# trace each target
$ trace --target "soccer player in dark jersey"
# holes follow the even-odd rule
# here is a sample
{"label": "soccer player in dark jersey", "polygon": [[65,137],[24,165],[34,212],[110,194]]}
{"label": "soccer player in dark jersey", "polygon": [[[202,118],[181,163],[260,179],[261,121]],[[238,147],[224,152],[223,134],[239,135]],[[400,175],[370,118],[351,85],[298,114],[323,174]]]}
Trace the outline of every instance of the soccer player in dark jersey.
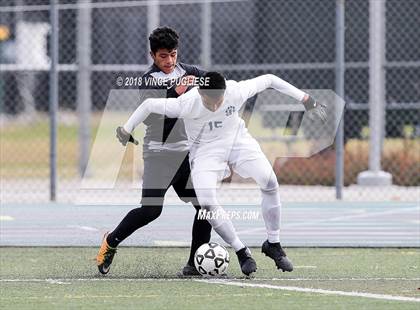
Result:
{"label": "soccer player in dark jersey", "polygon": [[[184,276],[200,275],[194,266],[194,253],[202,243],[210,242],[211,226],[206,220],[198,219],[197,215],[200,208],[195,192],[190,180],[190,171],[188,145],[183,120],[168,118],[159,114],[152,114],[145,120],[146,128],[143,149],[144,168],[141,207],[133,209],[128,213],[113,231],[105,234],[96,260],[99,271],[103,274],[108,273],[118,245],[135,231],[153,221],[161,214],[164,197],[169,187],[172,186],[181,200],[192,203],[196,210],[192,230],[192,239],[189,258],[187,263],[180,273]],[[185,81],[190,81],[195,77],[202,77],[207,73],[193,66],[177,62],[178,35],[175,30],[168,27],[162,27],[154,30],[149,37],[150,53],[154,63],[142,76],[142,84],[140,88],[140,94],[143,99],[158,96],[165,92],[167,98],[175,98],[189,90]],[[139,143],[135,140],[123,141],[127,134],[121,131],[121,127],[117,131],[117,136],[124,145],[128,142]],[[175,83],[183,78],[184,83]]]}

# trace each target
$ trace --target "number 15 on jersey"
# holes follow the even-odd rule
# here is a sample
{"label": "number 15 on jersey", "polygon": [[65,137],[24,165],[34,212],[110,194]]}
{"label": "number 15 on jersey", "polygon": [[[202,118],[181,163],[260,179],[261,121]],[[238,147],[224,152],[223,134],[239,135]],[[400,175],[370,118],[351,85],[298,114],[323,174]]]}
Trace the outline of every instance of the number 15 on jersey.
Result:
{"label": "number 15 on jersey", "polygon": [[222,121],[211,121],[207,124],[209,124],[210,130],[211,132],[214,129],[218,128],[222,128]]}

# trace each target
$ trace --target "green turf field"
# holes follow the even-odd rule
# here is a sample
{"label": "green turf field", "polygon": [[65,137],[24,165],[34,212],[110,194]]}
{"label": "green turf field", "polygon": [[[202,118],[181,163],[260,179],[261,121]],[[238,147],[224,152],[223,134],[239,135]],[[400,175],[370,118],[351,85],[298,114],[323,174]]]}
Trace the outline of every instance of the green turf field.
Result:
{"label": "green turf field", "polygon": [[[258,271],[253,279],[245,279],[241,274],[234,253],[230,251],[232,259],[229,268],[229,278],[217,281],[194,279],[177,279],[175,274],[185,261],[188,252],[187,248],[120,248],[109,275],[105,277],[98,275],[95,264],[96,248],[0,248],[1,286],[0,308],[5,309],[161,309],[365,309],[420,309],[420,249],[361,249],[293,248],[288,250],[288,254],[295,264],[295,271],[291,273],[281,273],[276,270],[272,261],[260,254],[259,249],[252,249],[258,265]],[[399,296],[399,300],[389,300],[390,296]],[[359,293],[369,293],[374,295],[365,296]],[[306,292],[305,288],[315,289]]]}

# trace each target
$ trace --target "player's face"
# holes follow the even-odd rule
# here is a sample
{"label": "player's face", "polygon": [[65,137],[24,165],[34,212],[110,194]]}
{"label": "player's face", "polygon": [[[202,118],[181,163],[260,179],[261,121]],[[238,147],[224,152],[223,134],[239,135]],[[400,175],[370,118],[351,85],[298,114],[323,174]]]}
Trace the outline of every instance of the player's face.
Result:
{"label": "player's face", "polygon": [[224,98],[224,97],[222,94],[220,97],[216,97],[216,98],[208,96],[204,94],[200,93],[203,104],[207,109],[213,112],[214,112],[222,105]]}
{"label": "player's face", "polygon": [[171,73],[174,69],[177,61],[177,50],[175,49],[171,50],[165,49],[158,49],[155,53],[151,52],[151,55],[154,61],[154,63],[160,70],[166,74],[167,74]]}

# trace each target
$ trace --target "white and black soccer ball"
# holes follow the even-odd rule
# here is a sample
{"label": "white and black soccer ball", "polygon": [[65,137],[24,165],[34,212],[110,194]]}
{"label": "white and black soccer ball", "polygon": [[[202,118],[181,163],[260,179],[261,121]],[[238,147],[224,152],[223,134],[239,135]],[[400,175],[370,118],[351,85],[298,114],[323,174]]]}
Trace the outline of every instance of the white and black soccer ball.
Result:
{"label": "white and black soccer ball", "polygon": [[225,247],[214,242],[202,244],[196,251],[194,260],[195,266],[200,273],[201,274],[207,276],[219,276],[225,274],[227,270],[229,263],[229,254]]}

